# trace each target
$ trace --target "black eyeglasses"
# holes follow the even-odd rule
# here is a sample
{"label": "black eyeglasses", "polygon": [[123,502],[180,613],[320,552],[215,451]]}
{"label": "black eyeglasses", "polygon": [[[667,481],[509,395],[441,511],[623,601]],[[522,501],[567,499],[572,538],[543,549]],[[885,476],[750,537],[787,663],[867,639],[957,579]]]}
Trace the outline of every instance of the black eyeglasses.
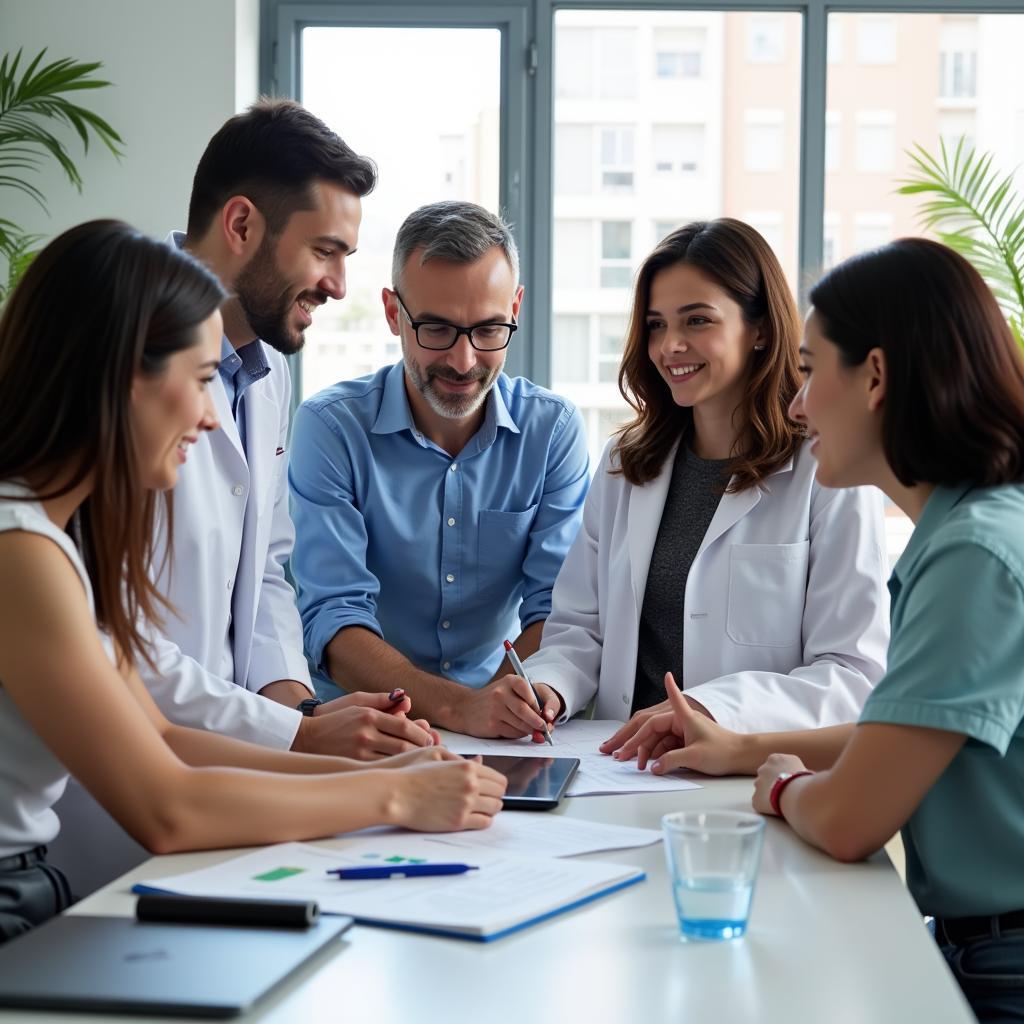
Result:
{"label": "black eyeglasses", "polygon": [[423,348],[436,351],[450,349],[455,345],[461,335],[465,334],[473,348],[479,351],[498,351],[507,347],[514,332],[519,326],[515,323],[486,323],[473,326],[462,326],[442,321],[414,320],[405,305],[396,289],[395,295],[404,314],[414,330],[417,342]]}

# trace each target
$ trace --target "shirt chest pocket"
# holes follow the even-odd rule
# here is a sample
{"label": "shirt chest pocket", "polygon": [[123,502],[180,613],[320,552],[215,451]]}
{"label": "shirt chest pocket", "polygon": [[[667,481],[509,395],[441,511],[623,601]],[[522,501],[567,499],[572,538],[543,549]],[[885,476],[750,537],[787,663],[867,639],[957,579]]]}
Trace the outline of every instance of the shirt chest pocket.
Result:
{"label": "shirt chest pocket", "polygon": [[727,635],[735,644],[764,647],[788,647],[800,644],[806,590],[809,553],[809,541],[790,544],[737,544],[730,548],[728,605],[726,628]]}
{"label": "shirt chest pocket", "polygon": [[479,515],[478,565],[480,592],[487,592],[494,589],[505,590],[519,583],[522,578],[522,564],[525,557],[530,532],[538,507],[534,505],[524,511],[480,510]]}

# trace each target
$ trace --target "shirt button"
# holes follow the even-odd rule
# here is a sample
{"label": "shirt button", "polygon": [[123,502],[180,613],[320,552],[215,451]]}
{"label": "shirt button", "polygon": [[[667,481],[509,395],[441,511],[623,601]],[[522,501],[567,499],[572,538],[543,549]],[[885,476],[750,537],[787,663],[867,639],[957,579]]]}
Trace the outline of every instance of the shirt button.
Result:
{"label": "shirt button", "polygon": [[622,693],[621,698],[623,703],[628,705],[629,704],[629,700],[627,695]]}
{"label": "shirt button", "polygon": [[244,488],[241,484],[237,484],[232,488],[232,492],[234,496],[242,496],[244,492]]}
{"label": "shirt button", "polygon": [[442,663],[442,668],[445,670],[449,670],[451,667],[451,663],[448,661],[446,661]]}
{"label": "shirt button", "polygon": [[449,620],[446,620],[442,622],[442,628],[446,630],[450,628],[451,624]]}
{"label": "shirt button", "polygon": [[454,473],[457,469],[457,463],[453,463],[450,467],[450,471]]}
{"label": "shirt button", "polygon": [[456,521],[454,517],[449,517],[447,521],[447,524],[449,527],[454,526]]}
{"label": "shirt button", "polygon": [[450,573],[446,575],[446,580],[448,583],[452,583],[456,580],[454,575]]}
{"label": "shirt button", "polygon": [[227,582],[226,589],[230,591],[232,589],[233,585],[233,579],[229,579]]}

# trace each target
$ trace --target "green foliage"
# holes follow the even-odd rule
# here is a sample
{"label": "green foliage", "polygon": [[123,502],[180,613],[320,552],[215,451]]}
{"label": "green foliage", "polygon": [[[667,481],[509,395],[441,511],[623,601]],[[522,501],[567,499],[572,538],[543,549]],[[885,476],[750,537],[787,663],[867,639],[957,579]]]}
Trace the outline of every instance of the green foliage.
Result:
{"label": "green foliage", "polygon": [[1024,344],[1024,200],[1013,187],[1013,174],[1005,174],[993,166],[993,154],[977,152],[961,138],[953,149],[941,141],[938,156],[933,155],[917,144],[908,154],[916,169],[898,190],[901,194],[925,196],[920,211],[922,225],[933,232],[941,242],[963,255],[974,265],[996,296],[1019,343]]}
{"label": "green foliage", "polygon": [[[67,58],[44,64],[45,48],[22,69],[21,49],[12,57],[7,53],[0,61],[0,189],[12,189],[28,195],[46,211],[45,195],[32,178],[47,161],[56,159],[72,186],[81,191],[82,177],[66,145],[53,131],[61,127],[73,129],[87,154],[91,138],[96,138],[116,156],[121,156],[122,139],[106,121],[67,95],[107,87],[111,83],[92,77],[102,64],[78,62]],[[0,285],[0,303],[33,256],[32,247],[40,240],[39,236],[25,235],[19,225],[0,217],[0,255],[7,260],[8,269],[6,285]]]}

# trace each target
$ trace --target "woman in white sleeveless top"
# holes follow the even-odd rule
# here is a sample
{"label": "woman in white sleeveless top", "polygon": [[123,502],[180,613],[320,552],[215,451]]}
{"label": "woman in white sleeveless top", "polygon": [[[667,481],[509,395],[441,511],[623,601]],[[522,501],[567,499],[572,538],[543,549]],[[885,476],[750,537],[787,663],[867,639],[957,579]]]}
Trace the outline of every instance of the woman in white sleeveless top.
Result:
{"label": "woman in white sleeveless top", "polygon": [[205,388],[220,363],[223,291],[215,278],[195,260],[116,221],[96,221],[70,230],[51,243],[31,265],[0,317],[0,596],[0,942],[64,908],[70,898],[60,873],[45,862],[45,846],[60,829],[52,808],[72,772],[132,835],[154,852],[259,844],[322,836],[384,823],[431,831],[485,827],[499,808],[505,780],[489,769],[434,748],[380,761],[370,771],[347,759],[274,751],[167,723],[136,675],[135,664],[146,658],[145,623],[173,613],[150,583],[148,573],[155,504],[174,486],[191,444],[219,425]]}

